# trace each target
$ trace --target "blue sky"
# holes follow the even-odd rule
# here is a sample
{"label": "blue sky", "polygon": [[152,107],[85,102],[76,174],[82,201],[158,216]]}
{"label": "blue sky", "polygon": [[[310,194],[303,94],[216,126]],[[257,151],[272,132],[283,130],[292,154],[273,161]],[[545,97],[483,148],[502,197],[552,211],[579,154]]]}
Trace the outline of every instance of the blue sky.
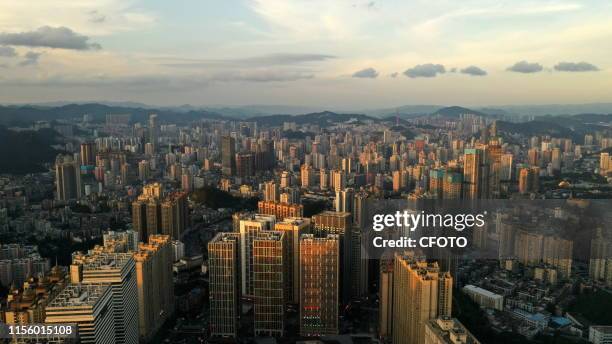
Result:
{"label": "blue sky", "polygon": [[0,0],[0,102],[37,102],[61,100],[127,100],[159,105],[189,104],[206,105],[284,104],[353,109],[397,106],[405,104],[446,104],[481,105],[610,102],[611,98],[612,5],[609,1],[531,0],[497,1],[473,0],[389,0],[369,1],[347,0],[248,0],[226,1],[48,0],[28,1]]}

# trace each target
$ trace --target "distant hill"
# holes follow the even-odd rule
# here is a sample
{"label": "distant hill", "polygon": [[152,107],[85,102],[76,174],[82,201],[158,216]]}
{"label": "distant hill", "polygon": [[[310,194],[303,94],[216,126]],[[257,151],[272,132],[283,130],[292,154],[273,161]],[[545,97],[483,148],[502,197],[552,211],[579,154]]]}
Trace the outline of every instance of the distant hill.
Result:
{"label": "distant hill", "polygon": [[278,115],[258,116],[247,119],[247,121],[252,121],[256,122],[260,125],[269,126],[280,126],[285,122],[294,122],[299,125],[304,124],[317,124],[323,127],[329,125],[355,120],[360,121],[380,121],[380,119],[361,114],[350,114],[338,113],[327,111],[322,112],[297,115]]}
{"label": "distant hill", "polygon": [[472,114],[480,116],[489,117],[490,115],[483,112],[462,107],[458,106],[452,106],[439,109],[431,114],[434,115],[452,118],[458,118],[464,114]]}
{"label": "distant hill", "polygon": [[95,121],[101,122],[105,120],[107,114],[131,114],[133,122],[145,122],[150,114],[155,112],[161,122],[187,122],[205,118],[210,119],[224,119],[225,117],[221,115],[203,110],[197,110],[183,111],[134,107],[112,106],[95,103],[87,104],[70,104],[57,107],[33,106],[0,106],[0,125],[15,126],[20,126],[29,125],[36,121],[52,121],[54,120],[80,118],[85,114],[90,114]]}
{"label": "distant hill", "polygon": [[10,130],[0,125],[0,173],[21,174],[40,172],[46,171],[44,164],[52,163],[60,152],[50,146],[60,141],[60,135],[55,131],[51,129],[43,129],[36,131],[21,131],[19,132]]}

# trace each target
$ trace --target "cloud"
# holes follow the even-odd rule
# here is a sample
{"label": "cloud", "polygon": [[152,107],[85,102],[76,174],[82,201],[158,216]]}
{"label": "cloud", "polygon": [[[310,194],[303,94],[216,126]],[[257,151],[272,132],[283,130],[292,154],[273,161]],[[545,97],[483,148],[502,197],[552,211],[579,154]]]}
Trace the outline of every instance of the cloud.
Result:
{"label": "cloud", "polygon": [[466,74],[473,76],[483,76],[487,75],[487,72],[484,70],[476,66],[472,65],[473,66],[470,66],[460,70],[461,73]]}
{"label": "cloud", "polygon": [[44,26],[32,31],[16,33],[8,33],[6,32],[0,33],[0,44],[19,46],[57,48],[61,49],[82,50],[93,50],[102,49],[98,43],[89,42],[89,37],[78,34],[66,27],[56,27]]}
{"label": "cloud", "polygon": [[390,74],[391,79],[392,78],[396,78],[399,74],[398,72],[394,72]]}
{"label": "cloud", "polygon": [[18,55],[13,47],[5,46],[0,46],[0,57],[13,57]]}
{"label": "cloud", "polygon": [[106,16],[96,10],[93,10],[89,12],[89,20],[90,22],[98,24],[103,23],[106,21]]}
{"label": "cloud", "polygon": [[584,62],[576,62],[578,63],[570,62],[560,62],[554,66],[555,71],[570,72],[582,72],[599,71],[598,67],[590,63]]}
{"label": "cloud", "polygon": [[43,54],[31,51],[27,52],[24,56],[24,60],[23,60],[18,64],[21,66],[27,66],[34,65],[38,64],[39,57]]}
{"label": "cloud", "polygon": [[276,53],[265,55],[236,59],[208,59],[204,60],[198,59],[176,59],[170,58],[171,62],[162,63],[162,66],[183,68],[212,67],[252,67],[278,65],[291,65],[312,62],[322,62],[336,58],[336,56],[324,54],[308,53]]}
{"label": "cloud", "polygon": [[369,67],[358,71],[352,74],[352,77],[357,78],[377,78],[379,74],[374,68]]}
{"label": "cloud", "polygon": [[251,82],[277,82],[294,81],[302,79],[310,79],[314,78],[314,75],[310,73],[298,71],[261,70],[256,70],[252,71],[224,72],[215,74],[207,78],[212,81],[234,82],[238,81]]}
{"label": "cloud", "polygon": [[543,66],[541,64],[537,63],[530,63],[526,61],[523,60],[514,64],[514,65],[507,68],[508,72],[509,71],[528,74],[531,73],[535,73],[539,72],[543,70]]}
{"label": "cloud", "polygon": [[415,67],[407,69],[403,74],[411,78],[426,77],[428,78],[435,77],[439,74],[442,74],[446,72],[445,67],[440,64],[436,64],[426,63],[428,64],[416,65]]}

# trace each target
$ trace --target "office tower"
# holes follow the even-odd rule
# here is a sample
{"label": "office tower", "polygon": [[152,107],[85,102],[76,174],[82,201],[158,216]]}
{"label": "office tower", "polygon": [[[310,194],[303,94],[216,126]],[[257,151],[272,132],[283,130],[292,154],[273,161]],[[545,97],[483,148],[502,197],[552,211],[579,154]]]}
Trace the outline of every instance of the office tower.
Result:
{"label": "office tower", "polygon": [[391,338],[393,325],[392,319],[393,315],[393,275],[394,261],[393,257],[383,256],[380,260],[380,264],[379,297],[380,295],[379,304],[379,336],[382,338]]}
{"label": "office tower", "polygon": [[253,238],[252,244],[253,278],[252,282],[253,286],[254,304],[254,330],[256,336],[269,336],[282,337],[284,329],[284,311],[285,307],[284,292],[284,259],[285,255],[284,246],[284,233],[275,231],[260,231]]}
{"label": "office tower", "polygon": [[235,159],[235,139],[230,136],[222,136],[221,147],[222,172],[222,174],[229,176],[235,175],[236,170]]}
{"label": "office tower", "polygon": [[139,238],[139,232],[132,230],[121,231],[123,232],[112,231],[104,232],[103,237],[103,247],[112,247],[116,248],[112,251],[120,253],[134,252],[138,250]]}
{"label": "office tower", "polygon": [[535,192],[539,190],[539,167],[527,167],[525,168],[521,168],[519,172],[519,193],[524,194]]}
{"label": "office tower", "polygon": [[450,316],[452,299],[452,278],[449,273],[441,273],[437,263],[428,263],[424,259],[416,257],[412,254],[406,253],[402,254],[396,253],[394,264],[393,295],[394,299],[393,306],[393,344],[420,344],[424,343],[425,322],[440,316]]}
{"label": "office tower", "polygon": [[464,164],[463,181],[465,186],[464,189],[464,198],[469,199],[487,198],[487,184],[483,183],[484,178],[488,181],[487,177],[488,171],[484,168],[485,160],[484,151],[479,148],[472,148],[470,149],[465,149],[464,156]]}
{"label": "office tower", "polygon": [[425,326],[424,344],[478,344],[480,343],[467,329],[464,325],[460,323],[458,319],[446,316],[442,316],[428,321]]}
{"label": "office tower", "polygon": [[263,200],[269,202],[277,202],[279,201],[280,193],[278,186],[274,181],[264,182],[264,195]]}
{"label": "office tower", "polygon": [[[340,254],[340,274],[341,278],[340,285],[340,296],[343,304],[348,303],[352,295],[353,287],[359,285],[359,277],[352,274],[353,268],[353,264],[356,263],[353,259],[354,252],[353,247],[355,242],[351,218],[351,214],[346,212],[339,212],[326,211],[312,216],[313,224],[313,233],[317,237],[325,237],[329,234],[335,234],[339,236]],[[355,231],[359,231],[356,227]]]}
{"label": "office tower", "polygon": [[259,214],[257,215],[249,215],[239,220],[240,245],[241,253],[241,291],[243,296],[254,296],[253,283],[253,241],[259,232],[264,231],[269,231],[273,229],[276,221],[275,215],[267,215]]}
{"label": "office tower", "polygon": [[461,173],[457,172],[449,171],[447,170],[444,175],[443,188],[443,199],[461,199],[462,193],[463,179]]}
{"label": "office tower", "polygon": [[115,343],[126,344],[138,343],[138,295],[134,259],[132,253],[106,253],[103,247],[97,246],[86,254],[79,252],[73,253],[72,262],[70,269],[71,283],[91,284],[91,285],[103,283],[111,285],[114,314]]}
{"label": "office tower", "polygon": [[209,270],[210,327],[211,331],[211,336],[222,336],[237,337],[239,328],[238,319],[240,312],[240,279],[241,275],[240,266],[240,233],[218,233],[208,244]]}
{"label": "office tower", "polygon": [[144,341],[148,341],[159,330],[163,324],[174,312],[174,299],[173,276],[172,266],[173,262],[173,255],[171,241],[169,235],[150,235],[149,240],[147,244],[141,243],[138,250],[134,255],[138,301],[138,322],[140,338]]}
{"label": "office tower", "polygon": [[442,199],[444,192],[444,180],[445,170],[441,169],[434,169],[430,171],[429,178],[429,191],[434,197],[438,199]]}
{"label": "office tower", "polygon": [[56,199],[62,201],[77,200],[81,195],[81,190],[80,167],[76,161],[70,155],[58,155],[55,162],[56,180]]}
{"label": "office tower", "polygon": [[161,204],[161,234],[170,235],[173,239],[178,240],[189,225],[189,210],[186,192],[175,192],[168,195]]}
{"label": "office tower", "polygon": [[156,152],[158,147],[159,139],[159,133],[158,116],[155,114],[150,114],[149,117],[149,139],[148,143],[151,143],[153,147],[153,152]]}
{"label": "office tower", "polygon": [[[85,284],[81,284],[73,282],[60,292],[51,302],[46,308],[46,314],[45,323],[50,325],[63,324],[76,324],[78,329],[78,338],[80,343],[87,344],[112,344],[117,343],[117,334],[115,326],[115,317],[118,305],[113,300],[113,289],[108,283]],[[137,343],[137,339],[132,343]]]}
{"label": "office tower", "polygon": [[275,224],[274,230],[280,232],[284,232],[286,257],[285,258],[285,290],[286,292],[284,297],[286,302],[297,304],[299,303],[299,289],[300,285],[299,276],[299,267],[300,262],[299,258],[300,250],[300,237],[310,231],[310,219],[299,217],[286,217],[282,221]]}
{"label": "office tower", "polygon": [[305,164],[301,166],[300,173],[301,183],[301,187],[306,189],[312,186],[313,186],[314,172],[311,166],[307,164]]}
{"label": "office tower", "polygon": [[94,143],[92,142],[85,142],[80,144],[80,160],[82,165],[87,166],[95,166],[95,156],[96,156]]}
{"label": "office tower", "polygon": [[315,237],[311,234],[303,234],[300,239],[300,336],[318,336],[334,334],[338,333],[339,273],[339,236],[330,234],[325,237]]}
{"label": "office tower", "polygon": [[[335,208],[336,212],[342,212],[353,213],[354,204],[354,189],[350,188],[345,189],[336,191],[336,195],[334,203],[335,203]],[[352,222],[352,217],[351,220]]]}

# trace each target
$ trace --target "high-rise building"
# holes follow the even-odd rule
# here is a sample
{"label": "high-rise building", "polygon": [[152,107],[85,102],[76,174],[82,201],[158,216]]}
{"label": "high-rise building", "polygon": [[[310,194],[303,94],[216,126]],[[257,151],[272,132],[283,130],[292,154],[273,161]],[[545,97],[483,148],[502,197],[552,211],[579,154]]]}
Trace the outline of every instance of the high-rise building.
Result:
{"label": "high-rise building", "polygon": [[485,164],[485,154],[482,148],[471,148],[469,149],[465,149],[464,156],[464,164],[463,181],[465,186],[464,189],[464,198],[471,199],[485,198],[488,197],[488,168]]}
{"label": "high-rise building", "polygon": [[70,155],[59,155],[56,159],[55,163],[56,181],[56,199],[62,201],[77,200],[81,195],[81,189],[80,166]]}
{"label": "high-rise building", "polygon": [[338,334],[339,270],[339,258],[340,254],[339,239],[338,235],[330,234],[325,237],[315,237],[311,234],[304,234],[300,239],[300,336],[318,336],[334,334]]}
{"label": "high-rise building", "polygon": [[96,156],[95,149],[95,144],[92,142],[85,142],[80,144],[80,156],[81,164],[85,166],[95,166],[96,161],[95,160]]}
{"label": "high-rise building", "polygon": [[450,171],[446,171],[444,176],[443,185],[443,199],[461,199],[462,195],[463,178],[461,173],[457,172]]}
{"label": "high-rise building", "polygon": [[139,238],[139,232],[132,230],[118,232],[116,231],[108,231],[103,234],[103,247],[113,247],[113,252],[127,253],[128,252],[135,252],[138,250]]}
{"label": "high-rise building", "polygon": [[253,283],[253,241],[259,232],[273,230],[277,218],[273,215],[267,215],[259,214],[257,215],[250,215],[243,218],[239,219],[240,247],[241,253],[241,291],[243,296],[254,296]]}
{"label": "high-rise building", "polygon": [[430,170],[429,179],[429,191],[434,197],[438,199],[442,199],[444,194],[444,181],[445,171],[442,169],[434,169]]}
{"label": "high-rise building", "polygon": [[310,165],[306,164],[305,164],[301,166],[300,173],[301,183],[301,187],[306,189],[310,187],[314,184],[314,171]]}
{"label": "high-rise building", "polygon": [[161,234],[170,235],[173,239],[178,240],[181,238],[181,234],[186,230],[189,225],[189,209],[187,199],[187,192],[176,192],[168,195],[161,204]]}
{"label": "high-rise building", "polygon": [[235,139],[229,135],[227,136],[223,136],[221,140],[221,151],[222,169],[222,173],[227,176],[235,175],[236,171],[235,156]]}
{"label": "high-rise building", "polygon": [[149,139],[148,143],[151,143],[153,147],[154,153],[155,151],[156,153],[159,142],[159,129],[158,118],[157,114],[150,114],[149,117]]}
{"label": "high-rise building", "polygon": [[[345,189],[336,191],[335,204],[335,208],[336,212],[347,212],[352,214],[354,206],[354,189],[350,188]],[[352,222],[352,216],[351,219]]]}
{"label": "high-rise building", "polygon": [[252,242],[253,280],[252,280],[254,300],[254,331],[256,336],[269,336],[282,337],[284,330],[284,312],[285,308],[284,291],[285,286],[284,277],[284,273],[285,241],[283,232],[273,231],[260,231],[254,237]]}
{"label": "high-rise building", "polygon": [[392,319],[393,315],[393,275],[394,261],[392,257],[382,257],[380,260],[380,268],[379,293],[380,297],[379,302],[379,336],[382,338],[391,338],[393,325]]}
{"label": "high-rise building", "polygon": [[107,283],[85,284],[71,283],[56,296],[46,308],[46,312],[45,323],[50,325],[65,324],[76,324],[78,329],[78,338],[80,343],[87,344],[112,344],[117,343],[117,334],[115,324],[116,311],[119,306],[113,301],[114,294],[111,285]]}
{"label": "high-rise building", "polygon": [[612,158],[609,153],[604,152],[600,154],[600,166],[599,170],[601,175],[603,176],[607,176],[609,174],[608,173],[612,172]]}
{"label": "high-rise building", "polygon": [[173,259],[171,240],[168,235],[150,235],[148,244],[140,243],[138,251],[134,254],[136,279],[138,298],[138,321],[140,338],[147,342],[160,328],[163,324],[174,312],[174,302],[173,273],[172,269]]}
{"label": "high-rise building", "polygon": [[111,285],[114,314],[114,321],[115,343],[126,344],[138,343],[138,297],[134,259],[132,253],[108,253],[104,247],[97,246],[86,254],[78,252],[73,253],[72,262],[70,269],[71,283],[92,284],[98,284],[103,283]]}
{"label": "high-rise building", "polygon": [[208,244],[209,270],[209,278],[210,320],[211,336],[232,337],[237,337],[239,328],[238,319],[240,312],[240,279],[241,275],[240,266],[240,233],[218,233]]}
{"label": "high-rise building", "polygon": [[273,181],[269,181],[264,183],[263,201],[272,202],[277,202],[279,201],[280,193],[278,185]]}
{"label": "high-rise building", "polygon": [[450,316],[452,300],[452,278],[449,273],[441,273],[437,263],[430,263],[409,253],[400,254],[396,252],[394,265],[393,292],[393,344],[423,344],[425,339],[425,325],[428,320],[441,316]]}
{"label": "high-rise building", "polygon": [[428,321],[425,326],[425,339],[424,344],[478,344],[480,343],[467,329],[464,325],[460,323],[457,319],[446,316],[442,316]]}
{"label": "high-rise building", "polygon": [[612,241],[607,238],[603,235],[603,228],[597,228],[594,238],[591,240],[589,264],[589,275],[593,281],[602,281],[607,287],[612,286]]}
{"label": "high-rise building", "polygon": [[533,192],[537,192],[539,188],[539,167],[527,167],[525,168],[521,168],[519,172],[519,193],[524,194]]}
{"label": "high-rise building", "polygon": [[271,201],[258,201],[258,213],[263,214],[270,215],[274,215],[277,220],[281,221],[288,217],[303,217],[303,205],[297,204],[282,203]]}
{"label": "high-rise building", "polygon": [[255,173],[254,158],[252,154],[248,153],[241,153],[235,155],[236,175],[242,177],[246,177],[253,176]]}
{"label": "high-rise building", "polygon": [[275,224],[274,230],[280,232],[284,232],[286,257],[285,258],[285,299],[287,303],[299,304],[299,293],[300,283],[299,278],[300,274],[299,270],[300,266],[299,253],[300,255],[300,237],[310,231],[310,219],[299,217],[286,217],[282,221]]}
{"label": "high-rise building", "polygon": [[324,211],[324,212],[317,214],[312,217],[313,223],[313,233],[317,237],[325,237],[329,234],[335,234],[339,236],[340,254],[340,274],[341,278],[340,285],[340,296],[343,304],[348,303],[353,295],[353,287],[359,285],[359,277],[353,274],[354,268],[354,264],[359,263],[353,260],[354,254],[355,235],[354,231],[359,232],[358,228],[352,226],[351,213],[345,212]]}

